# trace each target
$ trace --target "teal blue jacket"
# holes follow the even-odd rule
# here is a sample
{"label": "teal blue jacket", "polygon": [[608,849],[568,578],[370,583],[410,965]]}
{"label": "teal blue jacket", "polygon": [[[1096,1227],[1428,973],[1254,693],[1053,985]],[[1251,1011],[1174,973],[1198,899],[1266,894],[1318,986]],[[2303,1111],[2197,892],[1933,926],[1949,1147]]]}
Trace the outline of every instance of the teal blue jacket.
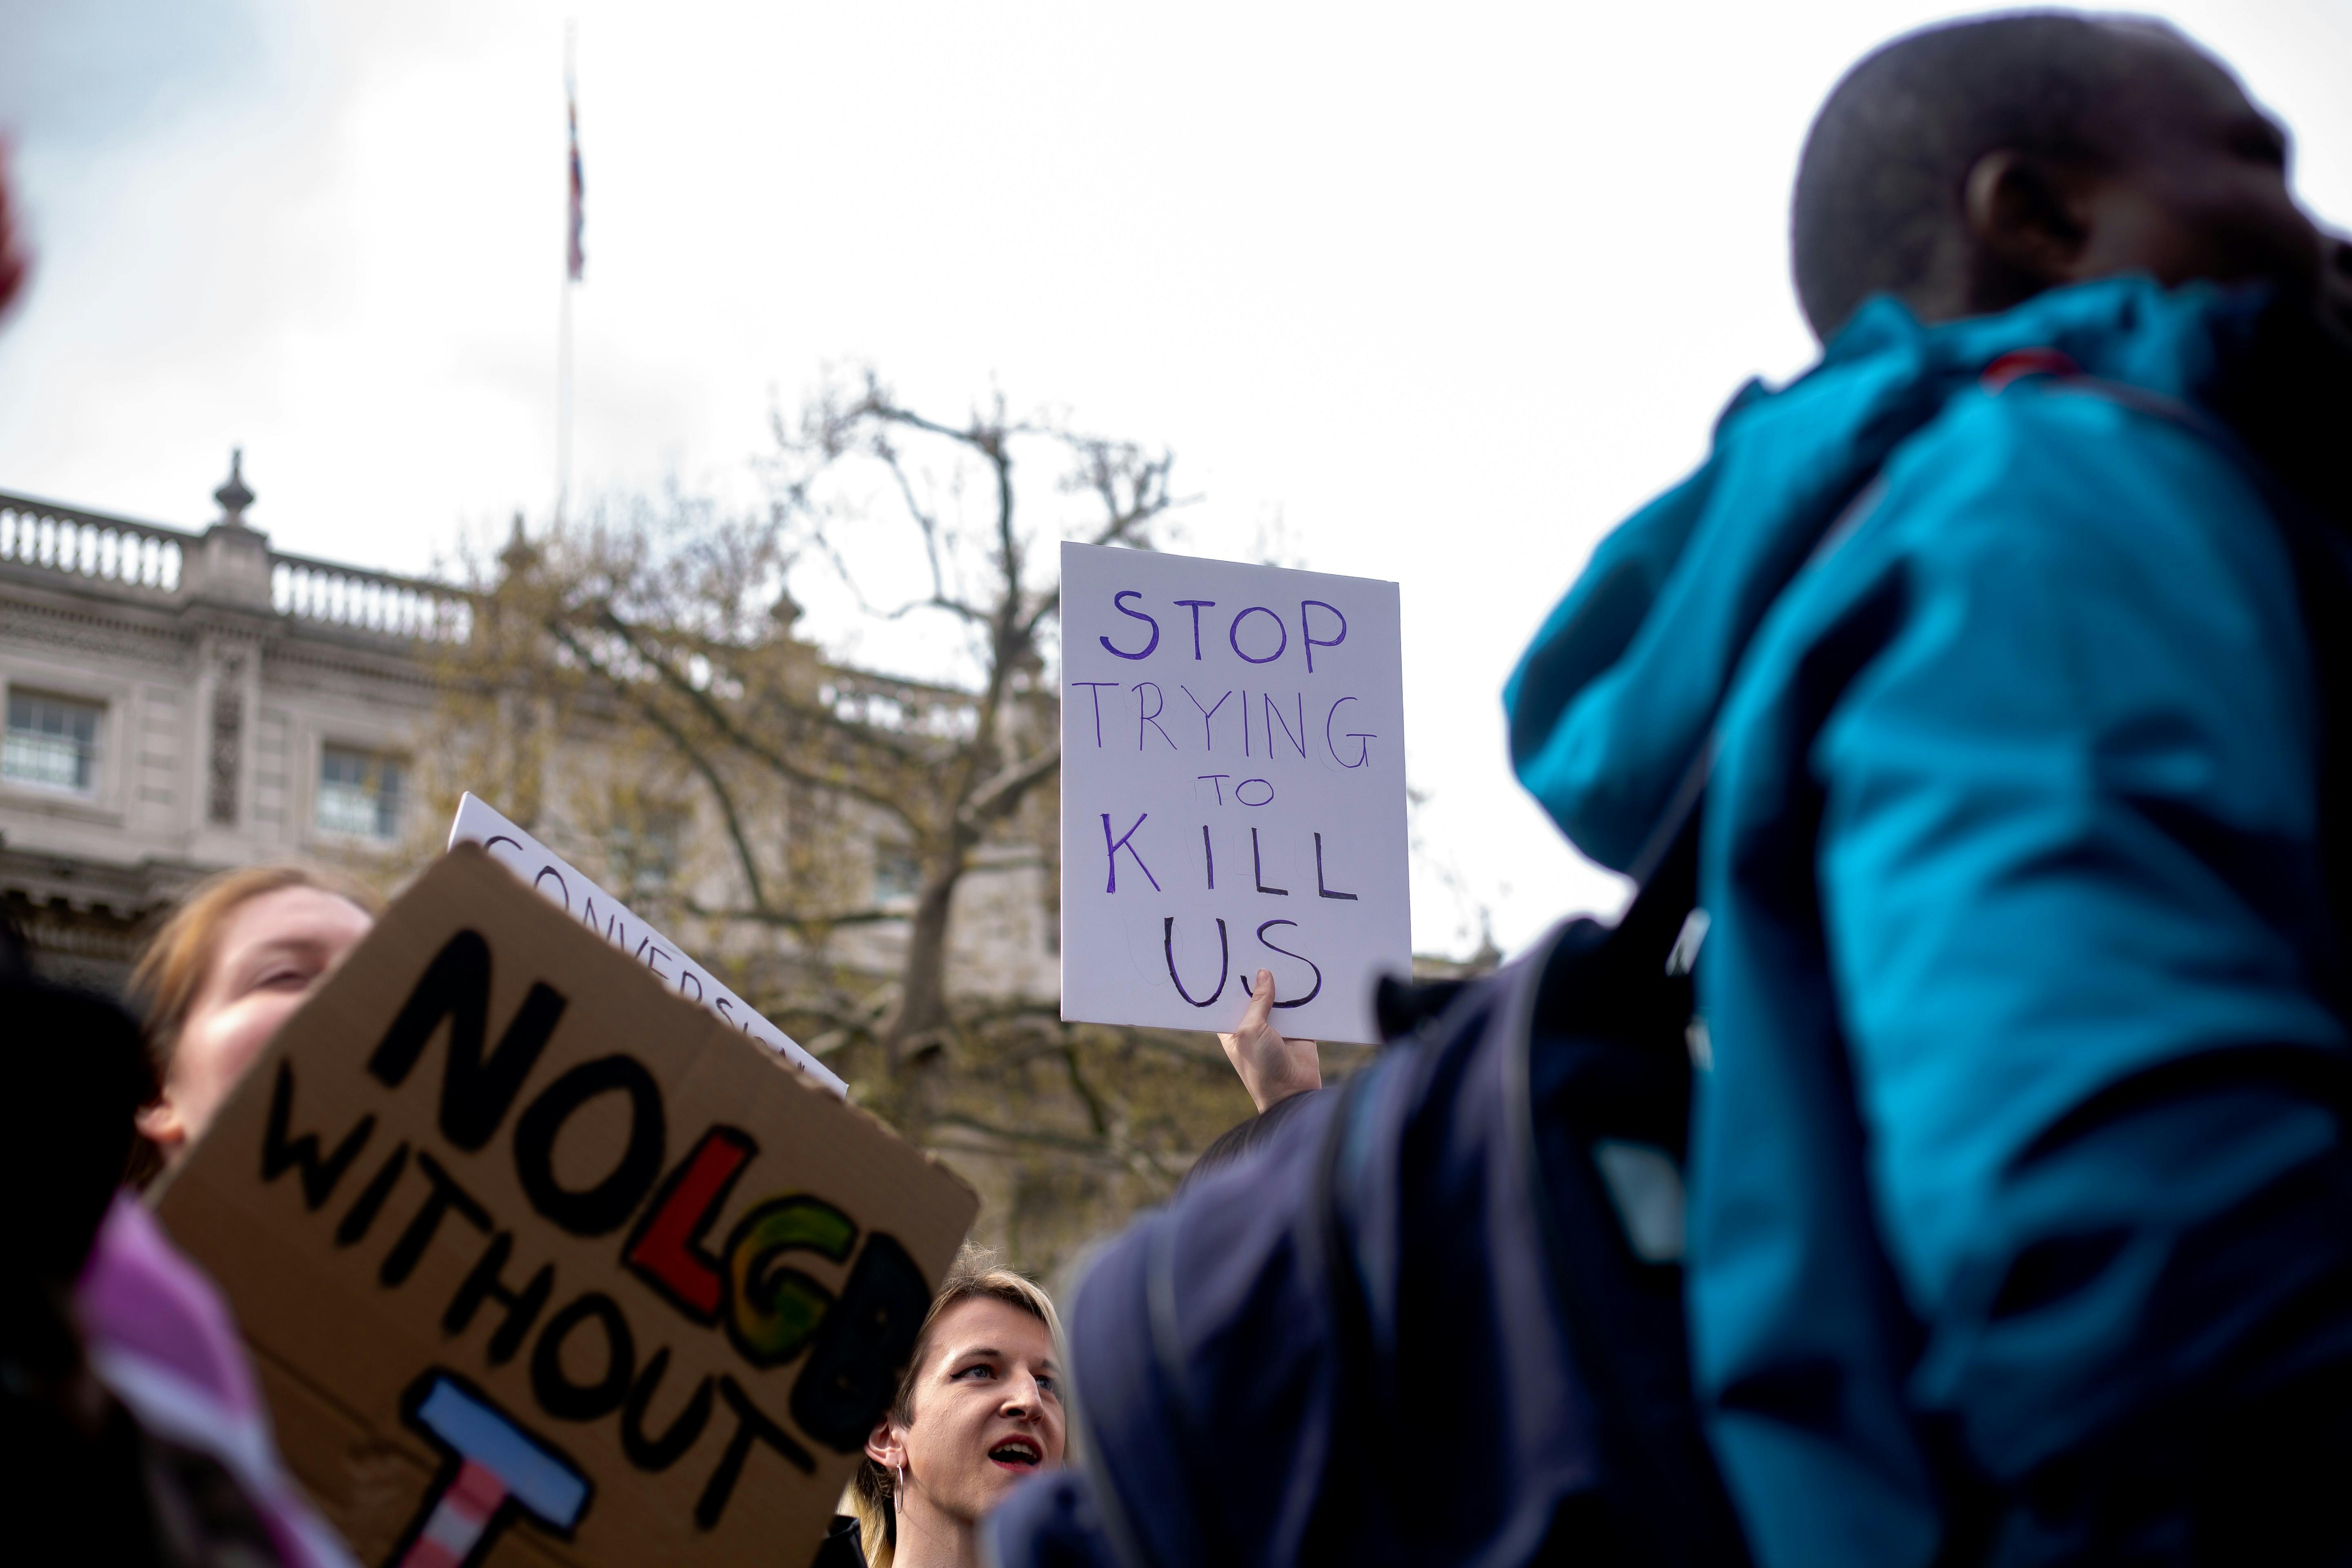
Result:
{"label": "teal blue jacket", "polygon": [[[2316,872],[2318,700],[2288,548],[2250,470],[2189,426],[2055,377],[1987,387],[1982,368],[2010,350],[2055,347],[2093,375],[2193,404],[2210,395],[2250,342],[2259,297],[2118,279],[2046,294],[2007,314],[1927,329],[1889,300],[1866,306],[1811,373],[1778,393],[1749,386],[1725,413],[1705,467],[1610,534],[1525,656],[1506,693],[1517,772],[1578,847],[1602,864],[1628,868],[1711,732],[1716,750],[1701,830],[1700,902],[1712,918],[1696,975],[1711,1052],[1694,1121],[1687,1284],[1695,1370],[1717,1451],[1763,1563],[1925,1565],[1944,1531],[1956,1475],[2008,1487],[2138,1426],[2188,1419],[2180,1391],[2244,1372],[2248,1344],[2311,1286],[2289,1245],[2237,1263],[2227,1302],[2189,1299],[2243,1206],[2332,1148],[2336,1124],[2294,1068],[2340,1058],[2347,1041],[2328,997],[2334,949]],[[1838,516],[1848,527],[1807,563]]]}

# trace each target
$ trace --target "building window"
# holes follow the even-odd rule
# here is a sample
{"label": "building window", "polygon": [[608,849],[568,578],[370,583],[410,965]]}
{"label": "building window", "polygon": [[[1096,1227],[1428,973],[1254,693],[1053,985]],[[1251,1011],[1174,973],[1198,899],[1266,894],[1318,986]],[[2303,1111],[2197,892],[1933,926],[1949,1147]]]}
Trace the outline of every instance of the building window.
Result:
{"label": "building window", "polygon": [[915,855],[906,847],[884,845],[876,850],[875,900],[877,905],[887,906],[913,900],[921,889],[921,867]]}
{"label": "building window", "polygon": [[607,836],[606,851],[611,878],[628,898],[642,902],[667,896],[677,875],[687,824],[687,813],[675,809],[643,805],[622,812]]}
{"label": "building window", "polygon": [[13,691],[9,695],[4,761],[0,761],[0,771],[9,782],[62,793],[89,795],[95,790],[100,709],[99,705],[60,698]]}
{"label": "building window", "polygon": [[351,748],[330,745],[322,749],[316,819],[320,831],[389,842],[398,837],[404,782],[402,764],[395,759]]}

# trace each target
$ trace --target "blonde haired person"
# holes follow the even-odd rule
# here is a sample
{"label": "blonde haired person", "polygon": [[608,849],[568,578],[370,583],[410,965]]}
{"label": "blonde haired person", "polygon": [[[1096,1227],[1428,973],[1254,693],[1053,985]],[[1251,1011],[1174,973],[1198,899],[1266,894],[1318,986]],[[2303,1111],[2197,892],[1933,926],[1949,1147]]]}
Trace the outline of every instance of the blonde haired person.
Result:
{"label": "blonde haired person", "polygon": [[868,1568],[966,1568],[980,1562],[975,1527],[987,1511],[1023,1479],[1062,1463],[1066,1433],[1060,1385],[1061,1327],[1045,1292],[1019,1274],[994,1267],[991,1254],[967,1247],[935,1296],[891,1407],[876,1425],[849,1494]]}
{"label": "blonde haired person", "polygon": [[286,1019],[372,927],[382,905],[373,892],[350,878],[293,866],[267,866],[223,872],[194,889],[152,938],[131,975],[131,992],[144,1012],[144,1035],[160,1091],[135,1117],[139,1135],[127,1178],[140,1185],[178,1157],[206,1127],[228,1093]]}

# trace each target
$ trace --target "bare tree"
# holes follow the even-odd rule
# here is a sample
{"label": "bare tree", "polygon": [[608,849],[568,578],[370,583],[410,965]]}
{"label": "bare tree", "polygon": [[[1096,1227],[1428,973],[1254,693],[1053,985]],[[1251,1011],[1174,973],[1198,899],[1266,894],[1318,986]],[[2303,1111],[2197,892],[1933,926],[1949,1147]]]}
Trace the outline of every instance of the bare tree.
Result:
{"label": "bare tree", "polygon": [[[909,408],[871,374],[775,419],[768,507],[741,516],[680,494],[611,504],[530,545],[518,538],[481,578],[485,606],[449,683],[455,705],[440,740],[448,787],[487,779],[531,826],[545,788],[572,791],[554,813],[607,844],[650,840],[659,802],[699,796],[728,862],[724,877],[683,877],[677,910],[724,948],[730,932],[767,931],[796,960],[746,990],[859,1086],[862,1099],[910,1131],[1094,1160],[1162,1189],[1234,1103],[1227,1069],[1205,1040],[1063,1026],[1051,1002],[950,994],[960,892],[979,863],[1024,854],[1055,897],[1059,703],[1045,673],[1056,649],[1060,539],[1147,549],[1172,505],[1170,454],[1009,415],[1001,397],[952,423]],[[929,679],[860,669],[796,636],[795,572],[808,594],[830,594],[899,658],[928,648]],[[887,921],[905,937],[896,973],[883,979],[828,958],[839,931]],[[555,737],[588,726],[598,733],[599,778],[562,778]],[[877,900],[870,850],[880,842],[913,868],[911,899]],[[1202,1109],[1168,1117],[1137,1111],[1130,1089]],[[963,1058],[946,1075],[933,1070],[952,1047]],[[1200,1081],[1195,1094],[1153,1075]]]}
{"label": "bare tree", "polygon": [[[1092,502],[1081,535],[1090,543],[1150,548],[1153,525],[1171,509],[1171,454],[1009,417],[1002,395],[959,424],[938,421],[905,405],[871,373],[853,395],[824,393],[805,406],[795,427],[777,418],[773,483],[787,550],[798,545],[824,558],[867,613],[893,621],[918,616],[943,617],[961,637],[973,682],[949,734],[913,736],[874,721],[871,703],[772,709],[788,726],[820,731],[843,763],[831,778],[850,780],[908,834],[921,872],[898,998],[880,1030],[894,1064],[929,1039],[949,1019],[946,963],[954,895],[982,842],[1013,816],[1059,767],[1057,697],[1038,680],[1046,662],[1042,640],[1057,616],[1060,592],[1052,564],[1036,558],[1059,540],[1029,521],[1015,465],[1025,447],[1047,460],[1056,491]],[[919,540],[928,587],[886,606],[875,604],[851,567],[844,535],[878,526],[909,527]],[[856,479],[860,468],[887,481],[881,512]],[[832,782],[800,772],[779,752],[771,765],[806,783]],[[982,481],[977,506],[964,479],[974,466]]]}

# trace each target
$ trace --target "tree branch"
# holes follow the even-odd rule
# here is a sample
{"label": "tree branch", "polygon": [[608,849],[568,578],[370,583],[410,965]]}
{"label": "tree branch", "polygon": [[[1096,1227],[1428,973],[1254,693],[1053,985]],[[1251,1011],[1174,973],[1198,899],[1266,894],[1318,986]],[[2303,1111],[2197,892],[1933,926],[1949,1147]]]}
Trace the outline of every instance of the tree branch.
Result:
{"label": "tree branch", "polygon": [[[707,756],[659,710],[633,690],[625,693],[640,713],[661,731],[701,775],[717,800],[755,909],[763,910],[768,907],[762,879],[731,795]],[[589,668],[603,672],[603,668],[562,623],[550,621],[551,633]]]}
{"label": "tree branch", "polygon": [[895,447],[878,436],[872,449],[895,480],[903,501],[922,536],[933,584],[933,593],[929,601],[914,601],[908,608],[931,606],[950,612],[971,624],[986,624],[988,618],[982,611],[949,595],[939,548],[940,531],[937,517],[919,501]]}
{"label": "tree branch", "polygon": [[[1174,459],[1172,451],[1147,460],[1131,446],[1118,448],[1134,466],[1114,459],[1111,444],[1099,440],[1065,437],[1087,466],[1083,488],[1091,489],[1106,506],[1107,520],[1085,542],[1098,546],[1123,544],[1146,551],[1154,547],[1139,531],[1170,510],[1197,500],[1200,497],[1171,498],[1166,488]],[[1021,627],[1024,637],[1034,637],[1045,622],[1058,613],[1061,591],[1058,584],[1045,591]],[[1122,470],[1131,473],[1129,497],[1118,493]]]}
{"label": "tree branch", "polygon": [[863,408],[874,416],[950,439],[985,453],[991,443],[1000,444],[1012,436],[1036,433],[1035,427],[1024,423],[999,422],[992,426],[982,426],[976,417],[971,426],[961,429],[940,424],[896,404],[875,384],[869,382],[869,395]]}
{"label": "tree branch", "polygon": [[879,1039],[874,1016],[847,1013],[815,1004],[789,1004],[772,1010],[795,1018],[814,1020],[824,1028],[824,1036],[816,1042],[803,1042],[803,1048],[821,1059],[835,1053],[856,1037],[873,1043]]}
{"label": "tree branch", "polygon": [[941,1112],[929,1119],[933,1124],[957,1127],[1015,1144],[1026,1144],[1090,1155],[1112,1163],[1125,1163],[1103,1141],[1079,1138],[1036,1130],[1013,1129],[995,1125],[960,1112]]}
{"label": "tree branch", "polygon": [[[667,685],[697,710],[724,739],[784,776],[818,788],[839,790],[890,813],[911,830],[919,828],[903,803],[847,777],[831,777],[799,765],[749,733],[654,650],[607,606],[598,606],[598,622],[618,637]],[[828,713],[823,719],[838,731],[867,744],[881,741],[878,731],[855,730]],[[565,633],[566,642],[606,680],[617,687],[625,685]],[[551,630],[561,625],[551,622]]]}
{"label": "tree branch", "polygon": [[[937,758],[926,752],[918,742],[872,723],[845,718],[824,704],[804,702],[770,682],[762,681],[759,693],[764,702],[793,719],[829,731],[856,745],[887,752],[894,763],[927,768],[935,764]],[[898,701],[887,691],[877,694]]]}
{"label": "tree branch", "polygon": [[824,553],[838,576],[856,602],[861,613],[877,619],[897,622],[917,609],[934,608],[949,610],[966,621],[984,624],[985,617],[977,611],[940,595],[908,600],[894,609],[884,609],[869,601],[824,530],[820,526],[814,526],[809,536]]}
{"label": "tree branch", "polygon": [[689,901],[684,906],[689,913],[700,918],[751,922],[803,931],[813,927],[869,924],[908,919],[906,912],[876,907],[841,911],[812,914],[764,907],[744,910],[715,909]]}
{"label": "tree branch", "polygon": [[1091,1124],[1097,1137],[1108,1138],[1110,1122],[1102,1100],[1084,1076],[1075,1047],[1066,1035],[1059,1047],[1059,1053],[1065,1064],[1069,1083],[1086,1106]]}
{"label": "tree branch", "polygon": [[1062,759],[1058,742],[1028,761],[1003,771],[976,790],[959,814],[968,826],[974,828],[1013,814],[1028,790],[1055,772]]}

